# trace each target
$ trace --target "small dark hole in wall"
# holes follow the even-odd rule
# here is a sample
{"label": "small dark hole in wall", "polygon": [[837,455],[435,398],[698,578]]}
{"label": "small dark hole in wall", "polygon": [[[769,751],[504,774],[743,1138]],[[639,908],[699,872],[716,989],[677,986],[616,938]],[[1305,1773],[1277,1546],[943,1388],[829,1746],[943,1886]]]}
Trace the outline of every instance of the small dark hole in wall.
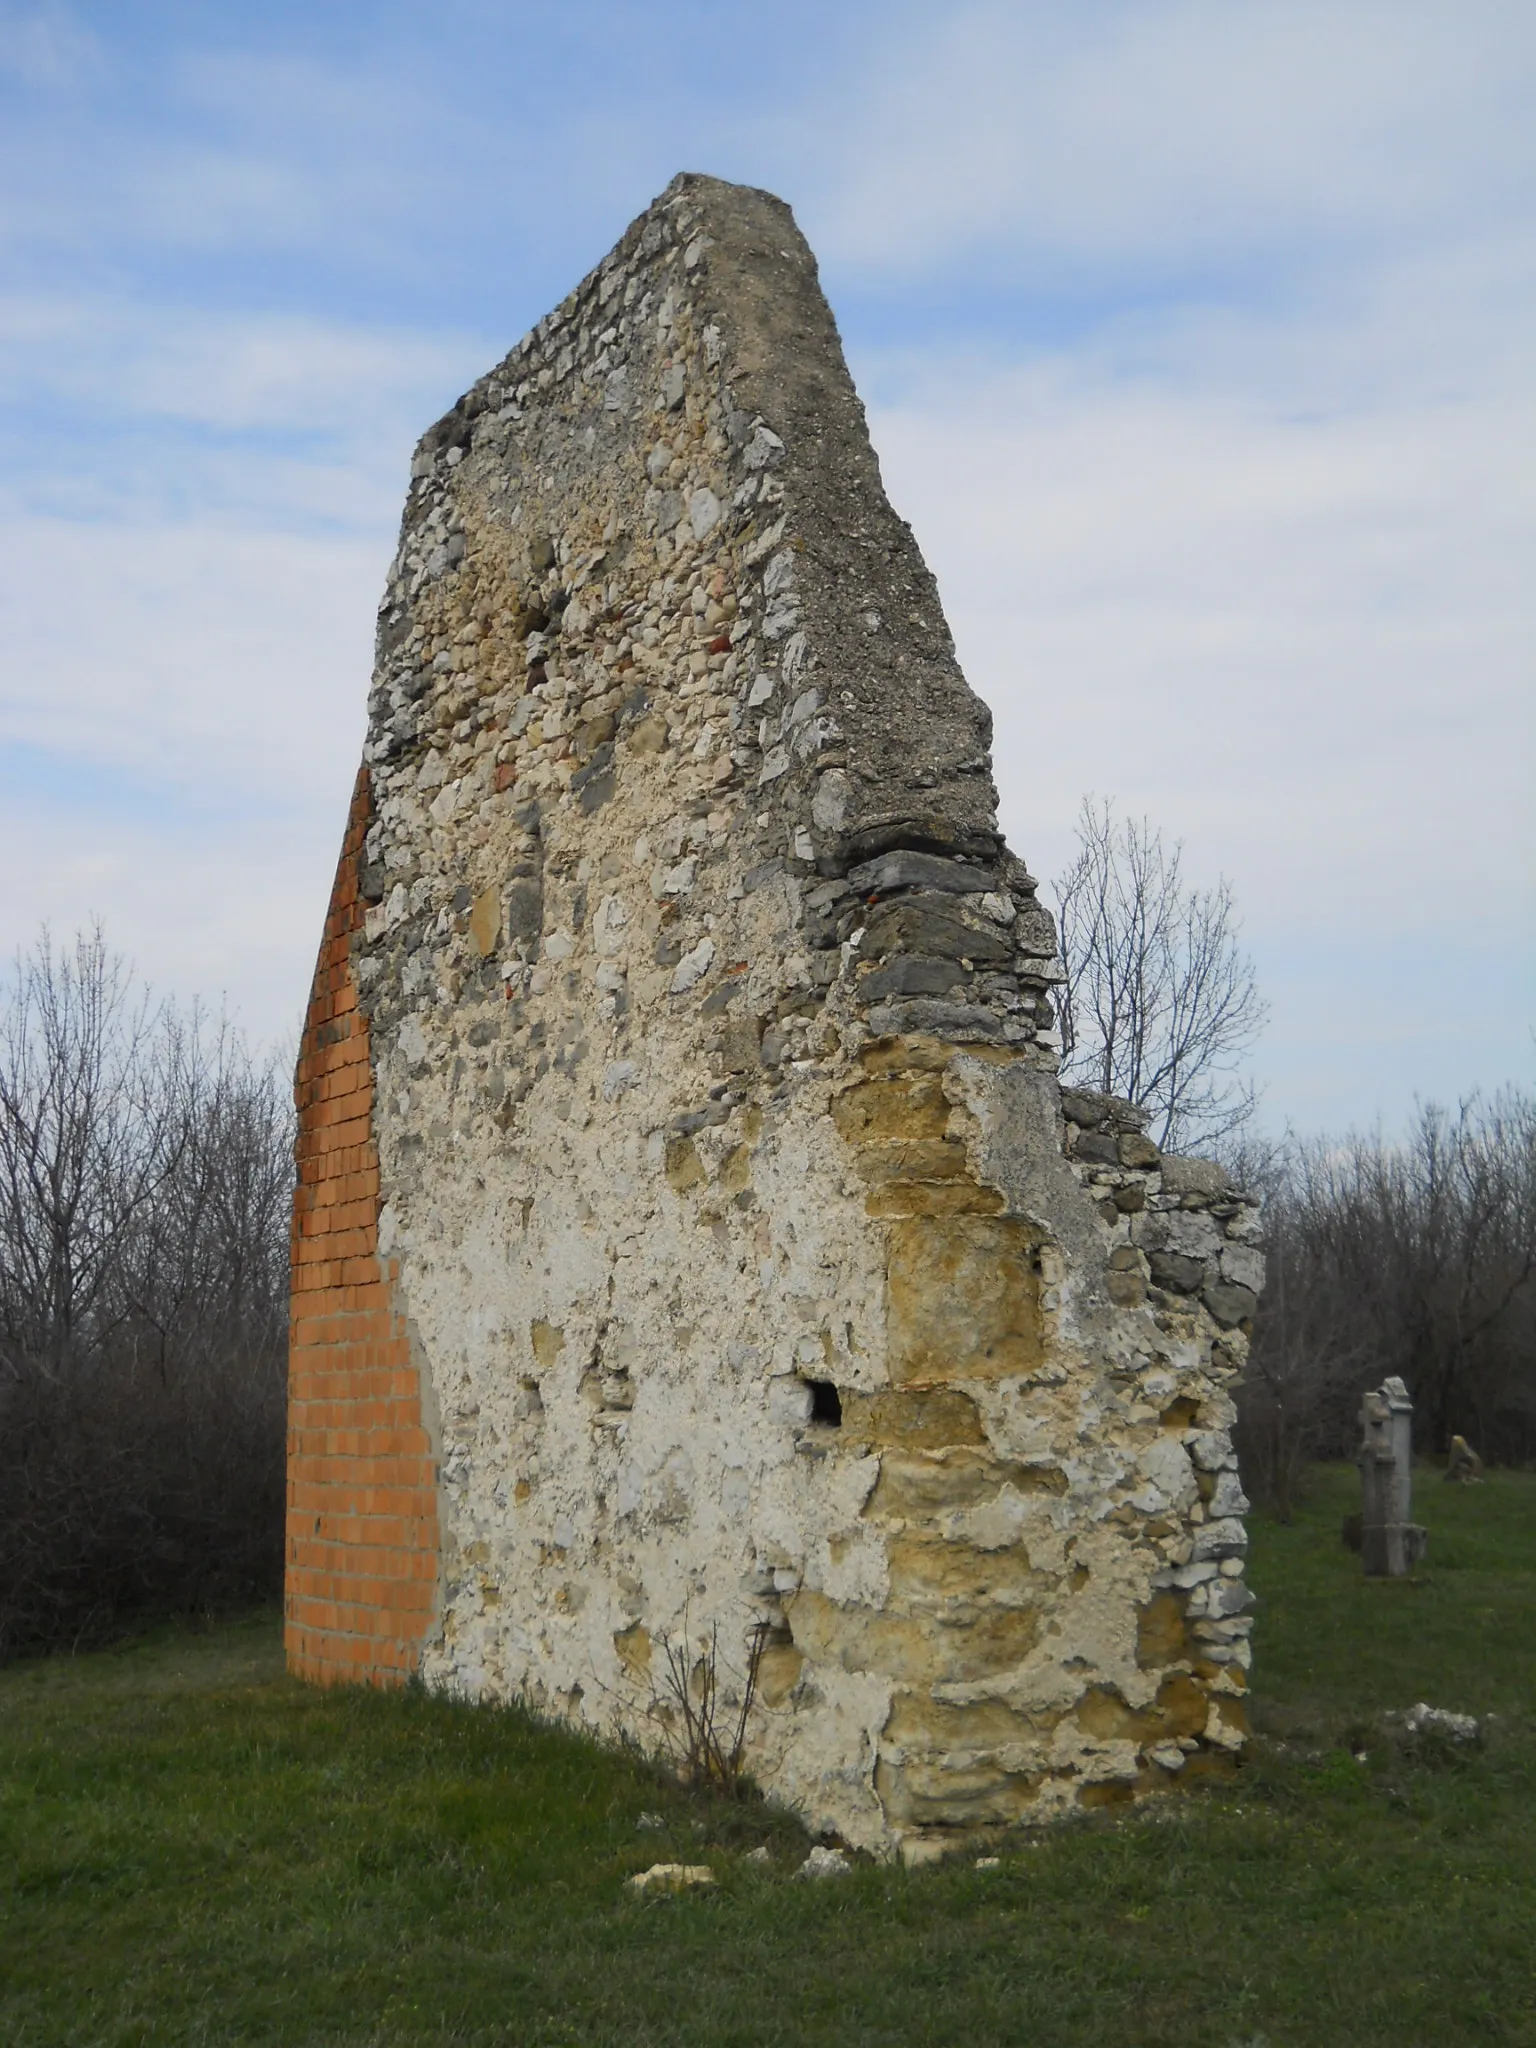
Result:
{"label": "small dark hole in wall", "polygon": [[812,1422],[835,1427],[841,1425],[842,1413],[840,1396],[834,1383],[814,1380],[807,1382],[812,1396],[811,1417]]}

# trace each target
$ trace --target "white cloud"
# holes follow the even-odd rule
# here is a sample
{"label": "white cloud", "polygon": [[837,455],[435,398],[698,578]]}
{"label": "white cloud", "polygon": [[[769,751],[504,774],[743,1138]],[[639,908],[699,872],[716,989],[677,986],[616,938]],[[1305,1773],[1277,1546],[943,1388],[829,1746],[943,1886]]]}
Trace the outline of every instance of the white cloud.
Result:
{"label": "white cloud", "polygon": [[0,820],[0,953],[28,939],[45,917],[63,932],[101,914],[113,941],[162,987],[228,1001],[261,1037],[290,1033],[302,1007],[362,735],[374,619],[414,438],[492,353],[471,339],[285,316],[184,310],[107,298],[35,293],[0,301],[0,388],[34,438],[0,503],[0,608],[8,624],[0,674],[0,728],[9,792]]}
{"label": "white cloud", "polygon": [[65,932],[100,914],[113,941],[162,987],[228,1001],[259,1036],[291,1032],[303,1001],[360,746],[375,611],[388,541],[203,527],[91,525],[35,521],[0,531],[0,600],[9,624],[0,717],[11,791],[0,819],[0,953],[29,938],[44,917]]}
{"label": "white cloud", "polygon": [[194,799],[221,785],[251,805],[299,802],[331,775],[323,764],[341,745],[353,756],[360,741],[374,611],[389,550],[386,540],[241,531],[233,526],[119,526],[33,520],[0,533],[0,600],[8,621],[8,657],[0,704],[5,739],[183,790]]}
{"label": "white cloud", "polygon": [[1469,207],[1516,206],[1536,164],[1536,130],[1529,119],[1536,25],[1529,9],[1499,0],[1471,0],[1453,11],[1424,0],[1309,0],[1234,6],[1227,0],[1125,0],[1065,9],[1045,1],[995,0],[954,10],[911,9],[897,25],[835,127],[833,189],[816,206],[828,248],[845,261],[909,271],[983,254],[990,264],[1022,251],[1070,271],[1185,267],[1216,257],[1252,262],[1288,248],[1311,261],[1321,244],[1349,249],[1363,235],[1421,237],[1459,228]]}
{"label": "white cloud", "polygon": [[[1448,397],[1415,386],[1402,360],[1368,402],[1344,403],[1316,367],[1331,355],[1324,321],[1274,352],[1263,324],[1213,340],[1185,315],[1158,343],[1158,373],[1129,374],[1109,350],[1014,370],[929,369],[873,419],[888,484],[935,567],[969,678],[993,707],[1005,826],[1015,846],[1047,877],[1065,866],[1080,795],[1106,793],[1186,839],[1195,874],[1232,876],[1276,1004],[1277,1114],[1312,1105],[1335,1119],[1404,1107],[1417,1086],[1451,1090],[1523,1068],[1523,1017],[1503,968],[1531,928],[1533,832],[1528,792],[1536,732],[1529,649],[1536,644],[1536,515],[1523,454],[1536,423],[1536,383]],[[1392,357],[1387,334],[1365,323],[1340,335],[1343,351]],[[1329,1016],[1332,1036],[1313,1046],[1316,1018]],[[1373,1048],[1368,1064],[1350,1057],[1350,1041]]]}
{"label": "white cloud", "polygon": [[101,917],[108,940],[158,991],[224,1011],[259,1045],[291,1046],[301,1023],[345,816],[348,781],[322,807],[276,822],[246,816],[238,804],[199,832],[178,832],[148,819],[128,820],[56,799],[36,809],[10,804],[0,816],[0,973],[15,950],[31,943],[45,923],[62,939]]}
{"label": "white cloud", "polygon": [[421,409],[433,387],[455,395],[487,352],[487,343],[448,329],[410,331],[282,313],[168,308],[166,304],[33,291],[0,297],[0,390],[50,407],[63,423],[112,417],[212,428],[231,435],[273,431],[288,436],[322,433],[333,442],[353,441],[373,452],[391,432],[421,430]]}

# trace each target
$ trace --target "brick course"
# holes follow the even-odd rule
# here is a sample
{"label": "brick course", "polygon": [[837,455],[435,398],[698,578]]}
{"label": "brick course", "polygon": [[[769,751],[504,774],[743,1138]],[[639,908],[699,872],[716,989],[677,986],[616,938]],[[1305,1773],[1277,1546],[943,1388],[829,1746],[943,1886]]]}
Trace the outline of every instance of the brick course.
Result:
{"label": "brick course", "polygon": [[357,875],[371,811],[367,769],[356,784],[312,989],[296,1076],[298,1182],[293,1214],[285,1609],[287,1658],[294,1675],[320,1682],[400,1683],[419,1668],[421,1647],[437,1611],[438,1545],[436,1470],[407,1332],[391,1300],[393,1275],[378,1254],[379,1165],[372,1134],[373,1083],[368,1030],[351,977],[350,940],[364,918]]}

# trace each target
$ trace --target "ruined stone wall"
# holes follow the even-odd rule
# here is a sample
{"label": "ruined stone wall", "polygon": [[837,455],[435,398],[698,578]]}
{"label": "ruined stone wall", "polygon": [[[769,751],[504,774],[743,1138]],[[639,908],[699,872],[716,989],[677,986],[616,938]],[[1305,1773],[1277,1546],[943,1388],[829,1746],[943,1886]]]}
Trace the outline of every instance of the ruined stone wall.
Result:
{"label": "ruined stone wall", "polygon": [[[422,441],[382,613],[365,762],[372,807],[358,884],[367,910],[345,947],[372,1082],[377,1283],[435,1455],[437,1559],[430,1626],[402,1625],[390,1656],[347,1649],[375,1623],[339,1607],[327,1628],[293,1566],[294,1659],[317,1675],[403,1667],[478,1697],[521,1696],[607,1731],[657,1736],[666,1648],[717,1631],[724,1676],[740,1675],[753,1629],[768,1631],[750,1760],[763,1785],[854,1843],[917,1858],[1024,1816],[1121,1798],[1225,1762],[1240,1744],[1248,1627],[1229,1395],[1260,1276],[1252,1207],[1208,1165],[1159,1159],[1130,1106],[1059,1090],[1051,991],[1061,978],[1051,918],[997,832],[987,712],[963,682],[929,571],[886,498],[811,255],[785,207],[764,193],[681,177],[604,262]],[[326,1524],[329,1471],[292,1489],[291,1542]],[[300,1087],[306,1144],[321,1112]]]}

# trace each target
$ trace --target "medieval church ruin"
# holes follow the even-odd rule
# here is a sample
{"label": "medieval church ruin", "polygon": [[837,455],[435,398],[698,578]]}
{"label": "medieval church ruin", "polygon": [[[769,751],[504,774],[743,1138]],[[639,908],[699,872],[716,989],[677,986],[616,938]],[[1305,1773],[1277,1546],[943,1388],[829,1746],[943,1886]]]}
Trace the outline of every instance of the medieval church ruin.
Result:
{"label": "medieval church ruin", "polygon": [[762,192],[681,176],[583,283],[421,441],[382,609],[369,726],[302,1043],[292,1349],[286,1641],[292,1670],[320,1681],[423,1680],[654,1741],[666,1710],[666,1649],[714,1642],[727,1691],[762,1647],[747,1761],[763,1788],[855,1845],[916,1860],[1023,1818],[1120,1800],[1224,1766],[1242,1742],[1249,1622],[1229,1393],[1262,1274],[1254,1209],[1210,1163],[1161,1157],[1130,1105],[1058,1085],[1053,921],[997,828],[987,712],[960,674],[932,577],[887,499],[812,257],[786,206]]}

